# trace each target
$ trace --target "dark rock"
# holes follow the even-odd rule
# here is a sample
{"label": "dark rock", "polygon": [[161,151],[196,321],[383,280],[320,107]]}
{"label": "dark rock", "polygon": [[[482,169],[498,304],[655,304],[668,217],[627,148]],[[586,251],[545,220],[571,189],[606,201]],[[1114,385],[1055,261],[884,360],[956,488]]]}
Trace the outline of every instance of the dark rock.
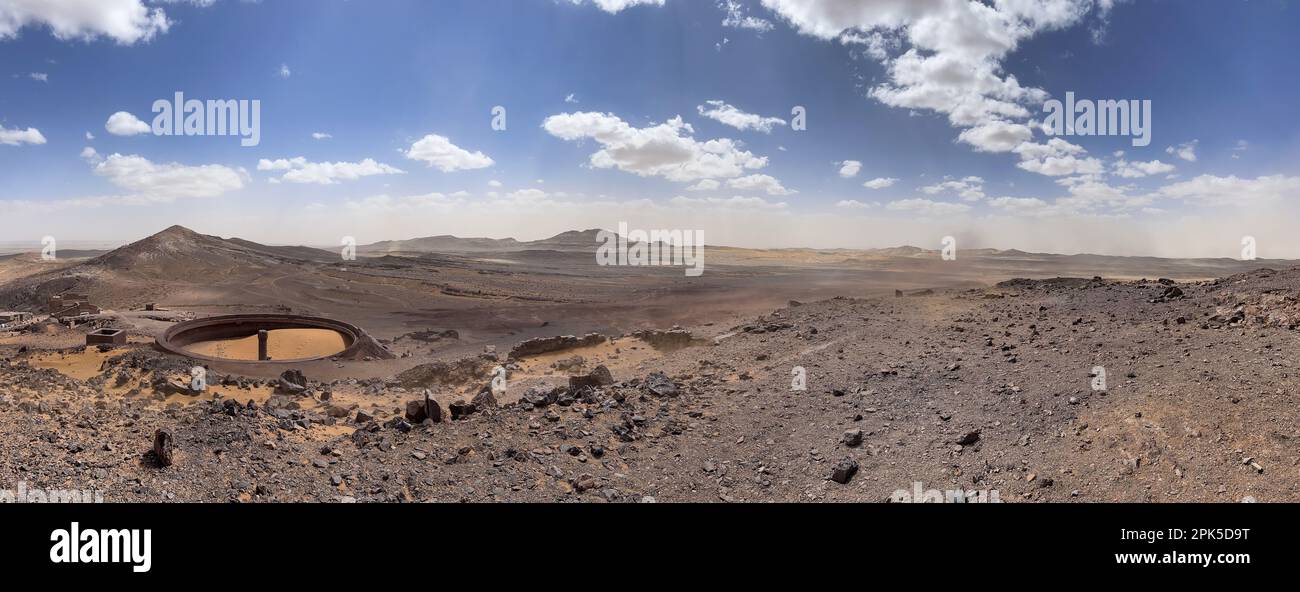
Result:
{"label": "dark rock", "polygon": [[300,394],[307,390],[307,386],[308,382],[304,374],[299,370],[287,370],[281,374],[277,382],[276,387],[277,392],[292,394]]}
{"label": "dark rock", "polygon": [[478,393],[472,400],[471,403],[475,408],[477,410],[484,410],[498,407],[498,403],[490,389],[486,388]]}
{"label": "dark rock", "polygon": [[472,414],[477,410],[473,403],[468,403],[461,399],[449,404],[448,408],[450,412],[453,421],[465,418]]}
{"label": "dark rock", "polygon": [[981,436],[979,430],[975,430],[966,433],[955,441],[958,445],[967,446],[972,445],[979,441]]}
{"label": "dark rock", "polygon": [[851,429],[844,432],[841,439],[842,443],[849,447],[858,447],[863,441],[863,431],[860,429]]}
{"label": "dark rock", "polygon": [[537,407],[544,407],[557,402],[559,395],[565,390],[558,388],[548,388],[530,387],[522,396],[523,401]]}
{"label": "dark rock", "polygon": [[164,467],[171,466],[174,460],[173,451],[174,441],[172,435],[169,431],[162,429],[155,430],[152,452],[155,460],[159,466]]}
{"label": "dark rock", "polygon": [[605,386],[615,383],[612,375],[606,366],[599,365],[586,375],[573,376],[569,378],[569,384],[571,389],[576,389],[586,387],[596,387]]}
{"label": "dark rock", "polygon": [[405,418],[410,421],[417,424],[422,423],[427,420],[431,420],[435,423],[440,423],[443,417],[443,413],[441,408],[437,401],[431,397],[429,392],[426,389],[423,399],[411,400],[406,403]]}
{"label": "dark rock", "polygon": [[656,396],[663,397],[674,397],[678,395],[678,387],[676,383],[664,373],[660,372],[654,372],[647,377],[644,384],[647,391]]}
{"label": "dark rock", "polygon": [[845,457],[836,463],[833,468],[831,476],[831,480],[841,484],[847,484],[859,469],[859,465],[856,461],[849,457]]}

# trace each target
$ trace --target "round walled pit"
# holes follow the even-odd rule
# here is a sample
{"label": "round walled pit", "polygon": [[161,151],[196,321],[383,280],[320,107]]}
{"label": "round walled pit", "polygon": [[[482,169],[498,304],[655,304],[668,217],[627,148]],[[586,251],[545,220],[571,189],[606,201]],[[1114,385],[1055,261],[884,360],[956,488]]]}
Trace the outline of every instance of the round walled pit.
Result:
{"label": "round walled pit", "polygon": [[[352,359],[372,358],[381,359],[391,358],[392,354],[380,346],[361,329],[345,322],[319,317],[272,314],[246,314],[209,317],[180,323],[169,328],[157,339],[158,346],[166,351],[193,359],[214,362],[247,362],[263,364],[304,362],[329,358]],[[265,336],[265,353],[270,359],[262,359],[263,344],[259,342],[263,331]]]}

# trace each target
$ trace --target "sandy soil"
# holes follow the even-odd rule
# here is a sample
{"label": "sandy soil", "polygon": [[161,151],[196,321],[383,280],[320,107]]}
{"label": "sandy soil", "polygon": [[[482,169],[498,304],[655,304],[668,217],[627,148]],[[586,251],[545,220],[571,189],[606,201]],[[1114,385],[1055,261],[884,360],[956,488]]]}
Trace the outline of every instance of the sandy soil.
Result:
{"label": "sandy soil", "polygon": [[[384,256],[344,265],[267,253],[239,244],[210,244],[182,233],[149,251],[148,265],[113,264],[136,247],[46,276],[39,273],[0,286],[0,297],[19,305],[30,289],[83,287],[117,311],[75,329],[50,325],[0,338],[0,487],[20,478],[40,487],[96,487],[114,501],[879,501],[912,486],[998,495],[1002,501],[1300,501],[1300,408],[1294,404],[1300,335],[1300,269],[1254,270],[1259,264],[994,254],[945,263],[909,256],[828,252],[724,253],[702,281],[692,282],[673,269],[598,269],[573,252]],[[280,310],[336,316],[370,329],[400,358],[380,361],[320,361],[292,365],[307,377],[282,379],[283,366],[210,364],[203,394],[184,392],[194,362],[156,352],[148,337],[179,319],[233,311]],[[595,345],[510,359],[504,353],[527,338],[592,332],[612,338]],[[659,350],[630,332],[677,325],[693,334],[690,347]],[[84,347],[85,331],[109,324],[130,329],[131,345],[106,351]],[[163,467],[148,452],[156,428],[173,432],[178,448],[174,464]],[[186,266],[227,270],[203,285],[154,278]],[[138,286],[169,311],[143,313],[130,289]],[[426,389],[438,404],[442,421],[419,423]],[[1059,269],[1079,278],[1006,281],[1016,275],[1053,278]],[[488,397],[498,371],[507,383]]]}

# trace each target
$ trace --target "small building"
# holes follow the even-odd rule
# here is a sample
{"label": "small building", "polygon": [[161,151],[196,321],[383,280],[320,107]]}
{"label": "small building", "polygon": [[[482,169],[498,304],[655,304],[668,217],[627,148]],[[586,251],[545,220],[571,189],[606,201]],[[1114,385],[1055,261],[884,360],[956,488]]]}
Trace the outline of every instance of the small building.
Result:
{"label": "small building", "polygon": [[101,309],[95,305],[83,302],[78,302],[66,308],[52,312],[51,316],[61,322],[74,318],[100,314]]}
{"label": "small building", "polygon": [[86,345],[124,345],[126,342],[126,334],[124,330],[113,328],[102,328],[86,334]]}
{"label": "small building", "polygon": [[59,311],[67,309],[78,304],[90,304],[90,299],[88,295],[68,292],[50,297],[47,301],[46,311],[52,315]]}
{"label": "small building", "polygon": [[25,324],[32,320],[32,313],[7,311],[5,312],[0,312],[0,329],[7,329]]}

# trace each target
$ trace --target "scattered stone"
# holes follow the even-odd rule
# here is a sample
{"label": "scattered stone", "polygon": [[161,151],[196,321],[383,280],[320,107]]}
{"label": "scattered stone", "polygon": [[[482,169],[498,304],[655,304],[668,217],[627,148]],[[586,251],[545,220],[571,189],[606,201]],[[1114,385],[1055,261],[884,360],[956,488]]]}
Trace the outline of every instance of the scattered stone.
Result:
{"label": "scattered stone", "polygon": [[159,466],[164,467],[171,466],[174,460],[173,453],[174,440],[172,434],[168,431],[164,429],[159,429],[155,431],[152,450],[154,458]]}
{"label": "scattered stone", "polygon": [[836,463],[832,469],[831,480],[841,484],[847,484],[857,472],[859,468],[859,464],[850,457],[845,457]]}

